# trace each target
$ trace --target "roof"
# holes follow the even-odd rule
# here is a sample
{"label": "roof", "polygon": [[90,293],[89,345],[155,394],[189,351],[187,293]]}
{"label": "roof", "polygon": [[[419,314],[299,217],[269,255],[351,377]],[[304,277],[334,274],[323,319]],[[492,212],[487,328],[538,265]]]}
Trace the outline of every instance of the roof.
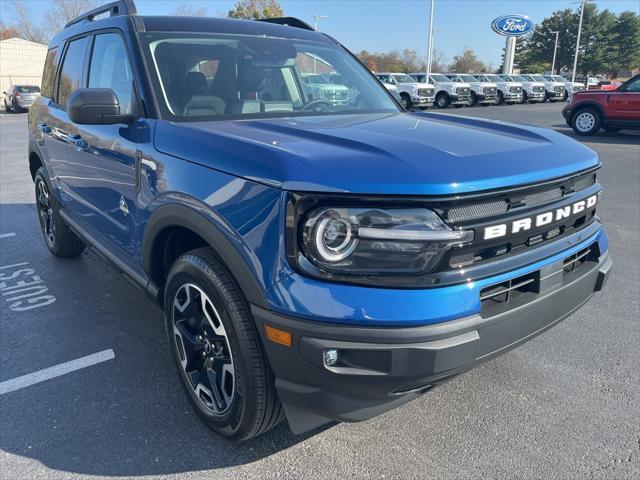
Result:
{"label": "roof", "polygon": [[46,45],[31,41],[20,38],[14,37],[15,38],[3,39],[5,40],[0,40],[0,44],[5,45],[21,45],[38,47],[47,48],[47,46]]}
{"label": "roof", "polygon": [[283,25],[261,21],[206,17],[162,16],[119,15],[89,21],[85,20],[71,25],[56,35],[50,45],[57,45],[66,38],[78,34],[103,28],[119,28],[126,31],[151,32],[187,32],[233,34],[279,37],[330,43],[334,42],[331,38],[324,34],[314,31],[287,25]]}

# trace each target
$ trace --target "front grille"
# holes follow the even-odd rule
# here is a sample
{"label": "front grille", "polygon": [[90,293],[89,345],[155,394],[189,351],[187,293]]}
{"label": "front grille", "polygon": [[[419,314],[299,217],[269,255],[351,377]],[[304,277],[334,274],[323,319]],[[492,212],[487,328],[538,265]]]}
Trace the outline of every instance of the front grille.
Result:
{"label": "front grille", "polygon": [[522,91],[522,87],[518,86],[511,86],[509,89],[510,92],[513,93],[521,93]]}
{"label": "front grille", "polygon": [[456,89],[456,93],[459,95],[468,95],[469,93],[469,88],[467,87],[457,87]]}
{"label": "front grille", "polygon": [[496,284],[484,288],[480,291],[481,313],[482,318],[488,318],[522,306],[538,298],[542,295],[550,292],[577,279],[597,265],[600,255],[598,244],[594,243],[589,246],[563,259],[561,263],[551,265],[539,270]]}
{"label": "front grille", "polygon": [[564,92],[565,89],[564,86],[555,86],[554,89],[554,91],[560,93]]}
{"label": "front grille", "polygon": [[486,94],[496,94],[496,87],[484,87],[483,92]]}
{"label": "front grille", "polygon": [[579,86],[574,86],[573,89],[574,92],[577,92],[585,90],[585,87]]}
{"label": "front grille", "polygon": [[539,93],[544,92],[544,86],[534,86],[533,89],[533,91]]}
{"label": "front grille", "polygon": [[434,89],[428,88],[421,88],[417,90],[418,96],[424,97],[433,96],[434,92],[435,93]]}
{"label": "front grille", "polygon": [[463,246],[448,254],[447,267],[456,269],[478,265],[505,257],[522,253],[532,247],[545,244],[560,237],[568,235],[591,224],[595,218],[596,206],[576,212],[565,218],[555,219],[549,223],[514,233],[508,232],[501,237],[484,239],[485,227],[504,224],[508,226],[515,220],[532,217],[562,208],[594,195],[599,195],[600,187],[596,182],[595,172],[591,172],[561,181],[542,186],[526,188],[501,195],[496,193],[490,200],[470,201],[446,208],[439,212],[448,224],[454,229],[475,230],[475,239],[471,244]]}

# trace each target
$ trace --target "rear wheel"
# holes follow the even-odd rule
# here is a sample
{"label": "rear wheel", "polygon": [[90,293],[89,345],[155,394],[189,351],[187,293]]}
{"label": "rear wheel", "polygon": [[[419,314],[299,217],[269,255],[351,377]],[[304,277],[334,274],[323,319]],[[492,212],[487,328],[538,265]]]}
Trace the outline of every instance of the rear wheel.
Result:
{"label": "rear wheel", "polygon": [[176,260],[168,276],[165,298],[165,312],[167,332],[182,384],[194,409],[206,425],[225,438],[236,440],[250,439],[268,431],[282,420],[284,413],[276,393],[274,376],[269,366],[246,301],[232,278],[210,248],[202,248],[187,253]]}
{"label": "rear wheel", "polygon": [[450,103],[450,99],[447,93],[443,92],[442,92],[437,95],[436,100],[435,102],[437,107],[443,109],[448,107]]}
{"label": "rear wheel", "polygon": [[36,205],[42,233],[46,244],[50,251],[56,256],[62,258],[71,258],[79,255],[85,250],[85,244],[81,241],[79,237],[72,232],[58,212],[57,204],[51,193],[52,191],[46,170],[41,166],[36,173],[35,180],[35,185]]}
{"label": "rear wheel", "polygon": [[571,125],[575,133],[579,135],[594,135],[600,128],[601,122],[599,113],[595,110],[590,108],[586,108],[575,113],[572,118]]}

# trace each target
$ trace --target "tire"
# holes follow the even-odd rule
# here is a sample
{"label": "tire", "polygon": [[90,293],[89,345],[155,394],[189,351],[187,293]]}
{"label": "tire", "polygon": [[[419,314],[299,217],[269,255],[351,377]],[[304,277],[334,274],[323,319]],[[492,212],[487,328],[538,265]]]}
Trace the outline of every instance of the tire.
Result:
{"label": "tire", "polygon": [[579,135],[593,135],[599,131],[601,124],[600,114],[595,109],[589,108],[584,108],[574,113],[571,120],[571,126],[574,132]]}
{"label": "tire", "polygon": [[46,245],[53,255],[60,258],[71,258],[76,257],[84,251],[86,246],[75,233],[73,233],[60,215],[58,209],[55,199],[51,193],[52,191],[48,175],[44,168],[40,167],[36,173],[35,178],[35,184],[36,206],[42,234]]}
{"label": "tire", "polygon": [[447,108],[450,104],[450,99],[448,94],[444,92],[440,92],[436,97],[435,104],[438,108],[442,109]]}
{"label": "tire", "polygon": [[528,97],[527,92],[523,89],[521,98],[519,102],[521,104],[527,103],[528,101]]}
{"label": "tire", "polygon": [[14,99],[14,100],[12,104],[12,112],[15,113],[20,113],[20,109]]}
{"label": "tire", "polygon": [[496,94],[495,105],[500,105],[504,103],[504,97],[501,91],[499,89]]}
{"label": "tire", "polygon": [[409,110],[411,108],[412,104],[411,100],[408,94],[404,93],[400,93],[401,100],[401,104],[405,110]]}
{"label": "tire", "polygon": [[275,426],[284,418],[284,412],[275,389],[275,379],[263,350],[256,327],[245,299],[232,277],[222,265],[211,248],[206,247],[191,251],[178,258],[172,266],[166,283],[165,314],[167,333],[182,384],[195,411],[207,426],[221,436],[231,440],[246,440],[261,435]]}
{"label": "tire", "polygon": [[477,96],[475,93],[476,92],[471,91],[470,94],[470,98],[468,104],[468,106],[473,107],[478,103]]}
{"label": "tire", "polygon": [[563,101],[567,102],[566,101],[568,100],[568,96],[569,96],[568,92],[565,88],[563,99]]}

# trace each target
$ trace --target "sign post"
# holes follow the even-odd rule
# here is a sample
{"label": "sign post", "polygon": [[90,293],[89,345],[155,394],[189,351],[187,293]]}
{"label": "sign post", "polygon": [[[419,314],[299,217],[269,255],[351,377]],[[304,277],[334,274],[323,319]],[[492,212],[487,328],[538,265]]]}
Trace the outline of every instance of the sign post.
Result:
{"label": "sign post", "polygon": [[506,37],[503,67],[502,73],[510,75],[513,69],[516,43],[518,37],[528,34],[534,27],[533,23],[528,16],[514,14],[512,15],[503,15],[494,19],[491,26],[494,32]]}

